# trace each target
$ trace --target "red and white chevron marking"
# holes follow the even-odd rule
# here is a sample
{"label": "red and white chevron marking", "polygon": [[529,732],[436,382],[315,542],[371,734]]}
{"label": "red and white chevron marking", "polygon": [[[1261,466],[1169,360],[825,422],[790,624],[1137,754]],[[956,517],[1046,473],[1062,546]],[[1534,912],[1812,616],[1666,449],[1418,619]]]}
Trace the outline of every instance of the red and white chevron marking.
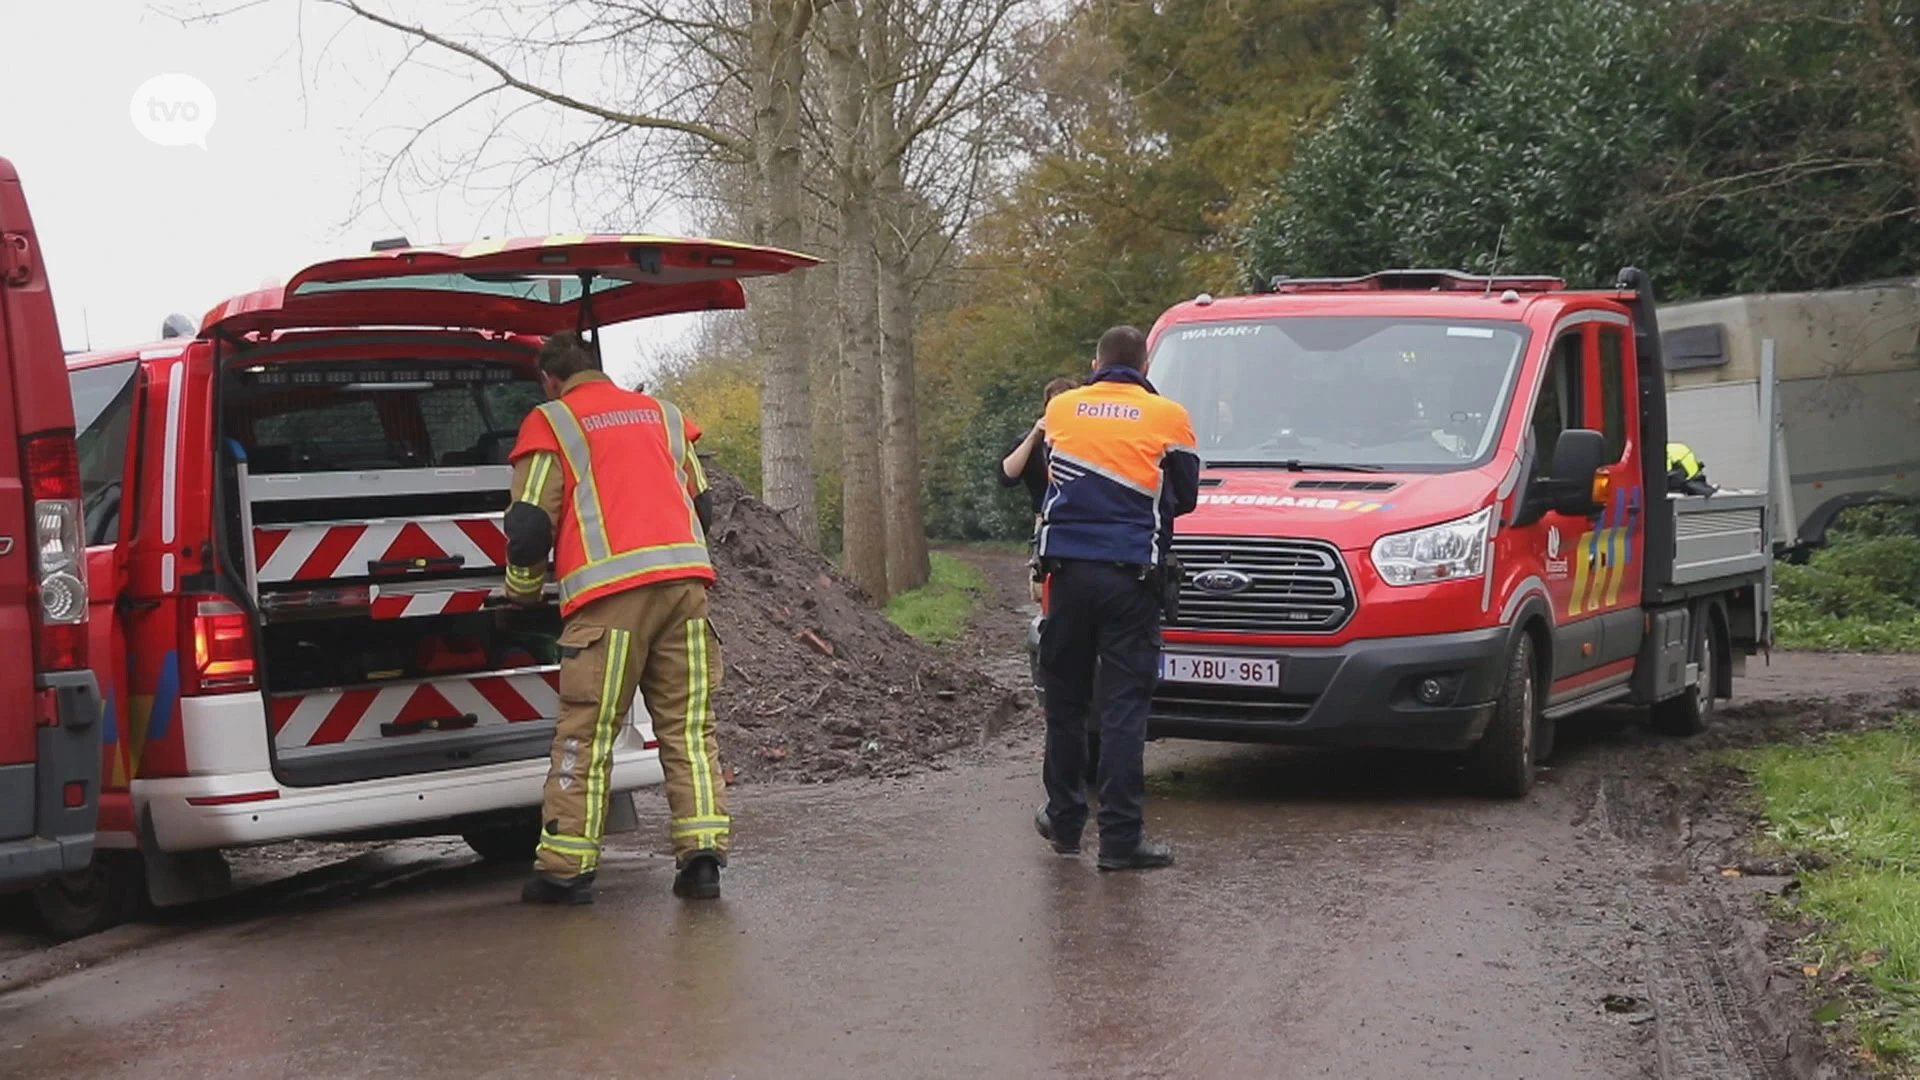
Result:
{"label": "red and white chevron marking", "polygon": [[286,749],[382,739],[381,724],[456,717],[470,713],[476,717],[476,728],[556,717],[558,709],[558,669],[522,674],[449,678],[385,687],[280,696],[270,700],[269,709],[276,747]]}
{"label": "red and white chevron marking", "polygon": [[489,588],[468,590],[458,590],[392,595],[375,595],[371,605],[371,617],[378,620],[445,614],[460,614],[480,611],[489,597],[504,590]]}
{"label": "red and white chevron marking", "polygon": [[258,583],[269,584],[371,576],[370,563],[408,559],[461,557],[463,571],[504,566],[506,559],[506,540],[499,515],[470,518],[329,525],[262,526],[254,528],[254,556]]}

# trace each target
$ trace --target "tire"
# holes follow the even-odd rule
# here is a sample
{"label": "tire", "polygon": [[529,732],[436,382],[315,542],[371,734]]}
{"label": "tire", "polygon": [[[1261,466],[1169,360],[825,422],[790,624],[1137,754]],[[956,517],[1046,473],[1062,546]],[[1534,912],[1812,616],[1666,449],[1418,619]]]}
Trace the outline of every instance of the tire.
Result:
{"label": "tire", "polygon": [[130,920],[140,912],[146,896],[142,861],[136,853],[121,851],[101,851],[88,868],[42,884],[31,892],[32,905],[37,919],[49,934],[63,941],[94,934]]}
{"label": "tire", "polygon": [[1716,707],[1715,693],[1722,650],[1717,640],[1714,611],[1711,605],[1702,605],[1694,611],[1692,634],[1689,650],[1689,662],[1700,665],[1695,685],[1676,696],[1654,704],[1650,713],[1650,727],[1658,733],[1688,738],[1702,733],[1710,726]]}
{"label": "tire", "polygon": [[1528,794],[1534,780],[1540,722],[1535,651],[1531,636],[1522,632],[1511,657],[1495,705],[1494,714],[1480,741],[1471,750],[1471,767],[1480,788],[1492,796],[1515,799]]}
{"label": "tire", "polygon": [[510,820],[495,819],[463,828],[460,834],[463,840],[485,863],[532,863],[540,837],[541,826],[538,810]]}

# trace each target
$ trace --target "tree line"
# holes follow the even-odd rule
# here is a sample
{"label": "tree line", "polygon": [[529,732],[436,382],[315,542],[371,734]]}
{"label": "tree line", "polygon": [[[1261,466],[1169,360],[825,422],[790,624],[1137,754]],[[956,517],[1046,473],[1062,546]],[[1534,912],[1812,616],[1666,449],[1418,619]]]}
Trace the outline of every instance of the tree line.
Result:
{"label": "tree line", "polygon": [[[1912,273],[1920,234],[1920,0],[916,0],[479,0],[460,26],[423,27],[369,0],[325,0],[386,28],[475,80],[475,96],[585,118],[585,129],[529,158],[528,168],[566,171],[576,186],[664,192],[711,231],[827,256],[822,268],[751,287],[749,318],[715,322],[656,382],[703,423],[714,455],[879,600],[925,581],[927,539],[1016,539],[1031,526],[1023,502],[994,483],[995,462],[1034,419],[1048,378],[1085,373],[1097,335],[1116,322],[1145,326],[1180,298],[1254,288],[1275,274],[1348,274],[1408,264],[1562,275],[1578,285],[1603,284],[1625,263],[1651,268],[1664,298],[1824,287]],[[563,76],[565,59],[583,48],[614,63],[585,80]]]}

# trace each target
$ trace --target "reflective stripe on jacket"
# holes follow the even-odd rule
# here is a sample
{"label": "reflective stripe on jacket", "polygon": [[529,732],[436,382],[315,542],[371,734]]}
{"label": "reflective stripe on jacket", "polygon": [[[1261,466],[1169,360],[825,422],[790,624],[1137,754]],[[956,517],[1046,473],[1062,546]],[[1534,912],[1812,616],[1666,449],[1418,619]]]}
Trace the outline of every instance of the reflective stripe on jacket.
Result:
{"label": "reflective stripe on jacket", "polygon": [[1124,368],[1104,368],[1086,385],[1057,395],[1046,408],[1046,433],[1049,452],[1049,484],[1043,506],[1037,553],[1046,557],[1157,565],[1165,556],[1174,517],[1192,511],[1197,503],[1199,467],[1191,421],[1184,407],[1158,394],[1142,374]]}
{"label": "reflective stripe on jacket", "polygon": [[658,582],[685,578],[713,582],[714,573],[694,500],[708,485],[692,443],[700,433],[674,406],[645,394],[622,389],[596,371],[567,379],[559,399],[543,404],[525,418],[510,458],[515,464],[514,505],[509,508],[508,590],[524,595],[541,587],[543,575],[529,543],[520,542],[512,519],[525,503],[538,506],[553,524],[552,551],[563,616],[599,596]]}

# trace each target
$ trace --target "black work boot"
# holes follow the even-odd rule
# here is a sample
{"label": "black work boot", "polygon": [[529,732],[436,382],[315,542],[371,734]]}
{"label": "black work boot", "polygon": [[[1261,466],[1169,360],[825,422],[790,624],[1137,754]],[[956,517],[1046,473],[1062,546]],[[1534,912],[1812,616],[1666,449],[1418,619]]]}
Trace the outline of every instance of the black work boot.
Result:
{"label": "black work boot", "polygon": [[1152,869],[1170,866],[1174,863],[1173,853],[1167,845],[1143,838],[1135,847],[1125,853],[1109,854],[1103,851],[1096,862],[1100,871],[1118,871]]}
{"label": "black work boot", "polygon": [[720,869],[725,863],[725,856],[717,851],[701,850],[692,853],[682,860],[674,880],[673,895],[688,899],[717,899],[720,895]]}
{"label": "black work boot", "polygon": [[580,905],[591,904],[594,898],[592,886],[594,875],[590,873],[567,879],[557,879],[537,872],[522,889],[522,902],[533,904],[560,905]]}
{"label": "black work boot", "polygon": [[1081,851],[1080,838],[1077,834],[1073,836],[1057,835],[1046,807],[1043,805],[1037,812],[1035,818],[1035,828],[1040,837],[1050,843],[1055,853],[1066,856],[1078,856]]}

